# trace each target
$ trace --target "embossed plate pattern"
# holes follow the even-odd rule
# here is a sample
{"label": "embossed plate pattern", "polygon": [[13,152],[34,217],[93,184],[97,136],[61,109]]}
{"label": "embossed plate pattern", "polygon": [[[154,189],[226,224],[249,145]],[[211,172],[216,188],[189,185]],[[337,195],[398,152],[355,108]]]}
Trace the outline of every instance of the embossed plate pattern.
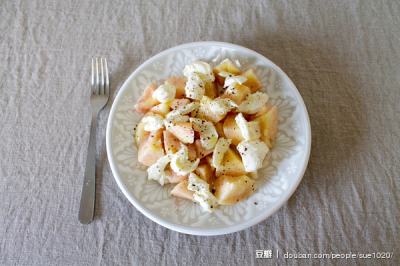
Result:
{"label": "embossed plate pattern", "polygon": [[[112,171],[119,186],[125,195],[135,207],[148,217],[161,225],[176,231],[197,235],[217,235],[230,233],[245,229],[262,221],[279,209],[289,198],[296,189],[304,174],[308,161],[311,145],[311,133],[310,124],[306,108],[302,99],[295,86],[282,70],[266,58],[255,52],[246,48],[232,44],[217,42],[198,42],[178,46],[165,51],[153,57],[144,63],[129,77],[120,90],[112,107],[107,126],[107,152]],[[256,180],[257,186],[256,192],[246,200],[236,205],[230,206],[220,206],[212,213],[203,213],[199,205],[182,199],[171,197],[170,192],[174,185],[161,186],[156,182],[147,181],[147,168],[138,162],[138,151],[134,143],[133,135],[135,126],[143,116],[133,110],[133,106],[138,100],[146,85],[151,82],[159,85],[172,76],[183,77],[182,71],[185,65],[195,60],[202,60],[208,62],[213,66],[218,65],[224,58],[229,58],[240,64],[242,71],[251,65],[255,69],[263,84],[262,92],[266,92],[270,98],[270,104],[278,106],[278,133],[276,141],[276,147],[269,152],[259,172],[260,177]]]}

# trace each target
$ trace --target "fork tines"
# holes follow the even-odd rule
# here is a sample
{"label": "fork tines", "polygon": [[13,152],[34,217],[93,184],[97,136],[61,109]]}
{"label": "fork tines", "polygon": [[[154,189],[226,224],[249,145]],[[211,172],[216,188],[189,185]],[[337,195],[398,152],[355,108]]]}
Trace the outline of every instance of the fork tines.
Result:
{"label": "fork tines", "polygon": [[[107,59],[105,58],[100,58],[100,63],[101,79],[100,81],[99,68],[99,62],[98,58],[92,58],[92,76],[91,81],[92,91],[93,95],[108,95],[109,93],[109,79],[108,72]],[[96,79],[95,81],[95,77],[96,75]],[[104,65],[103,63],[104,60]]]}

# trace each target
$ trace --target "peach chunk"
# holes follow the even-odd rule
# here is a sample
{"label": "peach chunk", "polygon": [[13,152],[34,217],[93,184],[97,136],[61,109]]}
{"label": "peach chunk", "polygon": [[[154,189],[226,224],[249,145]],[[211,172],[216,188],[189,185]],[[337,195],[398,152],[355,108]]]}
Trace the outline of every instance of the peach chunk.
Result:
{"label": "peach chunk", "polygon": [[247,81],[243,83],[251,90],[251,93],[253,93],[257,91],[262,87],[262,83],[258,76],[253,68],[250,67],[241,73],[241,77],[242,76],[247,78]]}
{"label": "peach chunk", "polygon": [[208,184],[213,185],[215,178],[214,172],[208,164],[203,164],[201,165],[200,165],[196,168],[195,173],[202,179],[208,183]]}
{"label": "peach chunk", "polygon": [[250,120],[254,120],[254,119],[263,115],[268,112],[271,108],[271,106],[269,102],[265,103],[259,110],[259,111],[254,114],[248,115],[248,119]]}
{"label": "peach chunk", "polygon": [[214,82],[210,82],[205,84],[205,95],[209,97],[210,99],[214,99],[218,97],[218,90],[217,86]]}
{"label": "peach chunk", "polygon": [[214,125],[218,134],[219,137],[221,137],[225,138],[225,135],[223,129],[223,122],[221,121],[215,124]]}
{"label": "peach chunk", "polygon": [[197,158],[197,152],[195,143],[192,143],[188,145],[188,159],[192,161],[195,161]]}
{"label": "peach chunk", "polygon": [[225,77],[220,76],[219,73],[223,71],[231,73],[235,75],[239,75],[241,72],[241,70],[229,59],[224,59],[220,64],[213,68],[213,71],[217,81],[221,86],[223,86],[225,81]]}
{"label": "peach chunk", "polygon": [[140,144],[138,154],[138,161],[143,164],[147,166],[150,166],[157,162],[157,160],[165,155],[164,152],[161,139],[163,129],[158,129],[160,130],[150,132],[150,134],[144,137],[141,143]]}
{"label": "peach chunk", "polygon": [[143,122],[143,118],[147,116],[153,116],[155,115],[151,112],[147,112],[144,117],[140,120],[136,127],[134,132],[134,136],[136,147],[139,147],[141,143],[145,136],[150,134],[150,132],[144,130],[144,127],[146,123]]}
{"label": "peach chunk", "polygon": [[207,155],[206,158],[205,156],[203,160],[205,160],[205,162],[209,165],[213,172],[215,169],[215,167],[213,165],[213,157],[211,153],[210,155]]}
{"label": "peach chunk", "polygon": [[195,202],[193,194],[196,192],[188,190],[188,186],[189,182],[188,180],[183,180],[172,189],[171,194],[172,196],[181,198]]}
{"label": "peach chunk", "polygon": [[225,153],[221,166],[218,167],[216,171],[216,176],[218,177],[224,175],[235,176],[239,176],[244,175],[247,173],[242,162],[240,155],[236,154],[230,147],[226,153]]}
{"label": "peach chunk", "polygon": [[141,97],[137,103],[134,107],[135,110],[140,113],[145,113],[149,111],[152,107],[160,103],[155,99],[152,96],[153,92],[159,87],[153,83],[151,83],[147,85]]}
{"label": "peach chunk", "polygon": [[170,105],[171,109],[175,110],[180,107],[183,106],[189,105],[190,101],[189,99],[175,99],[171,101]]}
{"label": "peach chunk", "polygon": [[170,112],[170,108],[168,104],[166,103],[161,103],[155,106],[150,109],[150,112],[154,112],[152,113],[156,114],[160,115],[164,117]]}
{"label": "peach chunk", "polygon": [[240,83],[235,83],[232,88],[227,89],[221,96],[221,98],[228,98],[235,102],[239,106],[241,102],[245,100],[248,94],[251,94],[251,92],[249,88],[247,86],[239,84]]}
{"label": "peach chunk", "polygon": [[184,175],[180,175],[177,173],[171,170],[171,175],[169,179],[170,183],[179,183],[184,180],[187,180],[189,176],[189,174]]}
{"label": "peach chunk", "polygon": [[174,154],[180,150],[181,148],[181,143],[178,138],[173,135],[173,134],[166,130],[163,131],[164,148],[167,154]]}
{"label": "peach chunk", "polygon": [[242,141],[244,140],[244,137],[243,137],[240,129],[235,120],[236,114],[230,113],[232,114],[228,114],[224,122],[223,126],[223,130],[226,138],[231,139],[232,139],[232,144],[234,144],[236,146]]}
{"label": "peach chunk", "polygon": [[171,133],[180,141],[186,144],[187,143],[193,143],[194,141],[194,131],[190,122],[181,122],[176,124],[167,130]]}
{"label": "peach chunk", "polygon": [[176,93],[175,98],[184,98],[186,93],[185,90],[185,88],[187,80],[186,78],[171,77],[171,78],[165,81],[165,84],[168,85],[172,85],[176,87]]}
{"label": "peach chunk", "polygon": [[255,188],[255,182],[251,179],[245,175],[239,176],[233,177],[235,176],[230,176],[222,175],[216,179],[214,187],[215,191],[215,196],[217,199],[219,204],[224,205],[233,205],[238,203],[244,200],[254,192]]}
{"label": "peach chunk", "polygon": [[197,139],[194,143],[196,148],[197,154],[197,158],[199,158],[201,159],[206,156],[212,153],[213,151],[213,149],[207,150],[202,146],[200,139]]}
{"label": "peach chunk", "polygon": [[261,140],[265,142],[267,146],[271,149],[275,146],[275,140],[277,135],[278,119],[277,106],[273,106],[268,112],[261,116],[253,120],[254,121],[258,121],[260,125],[261,133]]}
{"label": "peach chunk", "polygon": [[254,179],[258,179],[259,175],[258,171],[256,170],[252,172],[249,172],[248,174],[249,176]]}

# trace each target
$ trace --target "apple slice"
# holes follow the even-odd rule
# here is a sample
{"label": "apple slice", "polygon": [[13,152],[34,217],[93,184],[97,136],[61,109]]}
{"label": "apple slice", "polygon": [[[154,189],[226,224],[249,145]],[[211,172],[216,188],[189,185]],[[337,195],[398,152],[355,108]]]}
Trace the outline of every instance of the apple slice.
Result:
{"label": "apple slice", "polygon": [[261,133],[261,140],[265,142],[269,149],[272,149],[275,145],[275,141],[277,134],[278,119],[277,108],[278,107],[274,106],[268,112],[261,116],[251,121],[258,121],[260,125]]}
{"label": "apple slice", "polygon": [[138,161],[143,164],[147,166],[150,166],[157,162],[157,160],[165,155],[164,150],[162,144],[161,138],[163,130],[159,129],[160,130],[150,132],[150,134],[145,136],[141,142],[140,143],[138,154]]}
{"label": "apple slice", "polygon": [[214,187],[215,191],[215,196],[217,199],[219,204],[224,205],[233,205],[238,203],[244,200],[254,192],[255,188],[255,182],[251,179],[245,175],[239,176],[233,177],[235,176],[230,176],[222,175],[216,179]]}
{"label": "apple slice", "polygon": [[242,76],[247,78],[247,81],[243,83],[251,90],[251,93],[253,93],[257,91],[262,87],[262,83],[255,71],[252,67],[250,67],[248,68],[240,74]]}
{"label": "apple slice", "polygon": [[220,64],[213,68],[213,71],[217,81],[221,86],[223,86],[225,81],[225,77],[220,76],[219,73],[223,71],[231,73],[235,75],[239,75],[241,72],[241,70],[229,59],[224,59]]}
{"label": "apple slice", "polygon": [[141,97],[137,103],[134,107],[135,110],[140,113],[145,113],[149,111],[152,107],[160,103],[159,102],[159,101],[153,98],[152,95],[154,91],[159,87],[153,83],[151,83],[147,85]]}
{"label": "apple slice", "polygon": [[216,172],[216,176],[218,177],[224,175],[235,176],[239,176],[244,175],[248,172],[246,172],[240,156],[235,153],[230,147],[227,152],[225,154],[221,164],[217,169]]}
{"label": "apple slice", "polygon": [[194,141],[194,131],[190,122],[181,122],[176,124],[167,130],[173,134],[177,139],[183,143],[193,143]]}
{"label": "apple slice", "polygon": [[232,139],[232,145],[233,143],[236,147],[242,140],[243,142],[244,138],[239,127],[236,122],[235,118],[237,115],[238,114],[231,113],[229,114],[228,114],[224,122],[223,126],[223,130],[226,138],[231,139]]}
{"label": "apple slice", "polygon": [[172,189],[171,194],[172,196],[177,197],[188,200],[195,202],[193,194],[196,192],[188,190],[188,187],[189,181],[187,180],[183,180]]}
{"label": "apple slice", "polygon": [[171,77],[171,78],[165,81],[166,86],[167,85],[171,85],[175,86],[176,90],[175,98],[184,98],[186,93],[185,90],[185,88],[187,80],[186,78]]}

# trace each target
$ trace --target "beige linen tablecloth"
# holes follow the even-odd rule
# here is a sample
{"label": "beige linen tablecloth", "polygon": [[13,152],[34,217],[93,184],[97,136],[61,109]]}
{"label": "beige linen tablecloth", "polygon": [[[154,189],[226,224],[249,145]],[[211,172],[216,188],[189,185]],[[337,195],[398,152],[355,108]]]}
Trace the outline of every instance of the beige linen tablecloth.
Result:
{"label": "beige linen tablecloth", "polygon": [[[33,1],[0,1],[0,124],[0,265],[245,265],[262,264],[316,265],[323,264],[400,265],[399,217],[400,101],[400,9],[398,1],[127,1]],[[303,180],[289,201],[270,218],[251,228],[233,234],[211,237],[185,235],[162,227],[142,215],[124,196],[113,178],[107,158],[105,144],[107,118],[116,95],[124,82],[137,67],[150,57],[168,48],[184,43],[207,40],[221,41],[242,45],[265,56],[282,68],[297,86],[308,109],[312,130],[312,149],[309,164]],[[111,73],[111,99],[99,118],[97,141],[97,185],[95,219],[90,225],[81,226],[77,219],[88,144],[91,113],[89,102],[90,59],[94,56],[108,57]],[[346,254],[353,253],[393,252],[393,259],[285,259],[283,254]],[[257,250],[273,251],[273,258],[257,258]]]}

